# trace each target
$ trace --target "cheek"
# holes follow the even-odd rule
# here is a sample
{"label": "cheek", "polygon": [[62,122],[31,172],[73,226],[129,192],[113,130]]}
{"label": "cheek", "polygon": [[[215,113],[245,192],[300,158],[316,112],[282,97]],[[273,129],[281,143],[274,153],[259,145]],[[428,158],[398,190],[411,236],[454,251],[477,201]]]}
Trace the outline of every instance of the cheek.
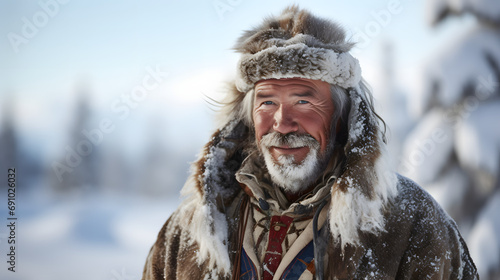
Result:
{"label": "cheek", "polygon": [[321,120],[308,118],[303,120],[302,125],[307,132],[313,136],[318,140],[320,140],[327,131]]}
{"label": "cheek", "polygon": [[326,114],[318,112],[311,111],[307,114],[304,114],[301,119],[302,120],[300,125],[304,128],[306,132],[315,138],[320,144],[323,151],[326,147],[328,139],[329,141],[329,136],[330,124],[331,116],[327,116]]}
{"label": "cheek", "polygon": [[259,142],[263,135],[264,135],[269,132],[270,128],[272,125],[271,119],[268,115],[261,111],[255,111],[253,115],[253,118],[255,133],[256,138]]}

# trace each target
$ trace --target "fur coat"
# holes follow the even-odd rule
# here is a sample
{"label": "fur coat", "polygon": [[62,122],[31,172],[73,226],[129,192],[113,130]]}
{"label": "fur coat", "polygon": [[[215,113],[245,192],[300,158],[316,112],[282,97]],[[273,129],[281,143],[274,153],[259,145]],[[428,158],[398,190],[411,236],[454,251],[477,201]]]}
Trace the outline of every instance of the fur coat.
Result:
{"label": "fur coat", "polygon": [[[341,177],[331,185],[331,197],[327,212],[326,232],[324,246],[320,249],[325,257],[323,279],[477,279],[476,269],[469,255],[467,247],[454,222],[427,193],[412,181],[401,176],[396,177],[394,190],[390,193],[378,194],[373,188],[368,192],[351,189],[357,187],[353,180],[345,177],[349,172],[345,171]],[[249,130],[244,124],[232,122],[217,132],[206,146],[202,155],[194,167],[194,172],[182,190],[188,197],[166,222],[150,252],[144,268],[143,280],[178,279],[231,279],[238,243],[239,212],[236,206],[246,194],[234,177],[244,157],[241,149]],[[348,161],[355,170],[368,169],[358,160]],[[371,180],[367,182],[372,188],[375,184]],[[355,179],[357,174],[351,174]]]}

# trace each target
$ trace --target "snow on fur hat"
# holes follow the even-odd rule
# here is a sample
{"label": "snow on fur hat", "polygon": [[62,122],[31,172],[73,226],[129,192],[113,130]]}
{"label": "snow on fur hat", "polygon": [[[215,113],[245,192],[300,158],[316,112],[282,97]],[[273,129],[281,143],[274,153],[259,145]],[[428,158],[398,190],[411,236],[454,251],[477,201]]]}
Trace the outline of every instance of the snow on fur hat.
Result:
{"label": "snow on fur hat", "polygon": [[265,79],[296,78],[305,78],[315,80],[320,80],[337,85],[345,89],[357,86],[361,79],[361,71],[358,60],[348,53],[353,44],[345,41],[345,34],[341,27],[331,21],[318,18],[304,10],[299,10],[297,6],[292,6],[285,9],[280,16],[266,19],[263,24],[252,30],[247,31],[239,39],[235,47],[242,55],[238,65],[236,80],[236,86],[239,91],[246,92],[251,89],[257,81]]}

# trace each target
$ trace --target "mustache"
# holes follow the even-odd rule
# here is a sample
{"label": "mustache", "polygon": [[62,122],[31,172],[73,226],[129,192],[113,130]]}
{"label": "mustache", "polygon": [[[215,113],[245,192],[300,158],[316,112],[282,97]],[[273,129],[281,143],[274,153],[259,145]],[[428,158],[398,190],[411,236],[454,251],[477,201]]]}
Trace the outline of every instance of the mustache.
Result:
{"label": "mustache", "polygon": [[305,147],[305,146],[313,148],[320,148],[320,143],[316,139],[309,134],[301,134],[294,132],[286,134],[282,134],[278,132],[272,132],[265,135],[261,138],[260,144],[265,147],[278,146],[289,146],[290,148],[294,148]]}

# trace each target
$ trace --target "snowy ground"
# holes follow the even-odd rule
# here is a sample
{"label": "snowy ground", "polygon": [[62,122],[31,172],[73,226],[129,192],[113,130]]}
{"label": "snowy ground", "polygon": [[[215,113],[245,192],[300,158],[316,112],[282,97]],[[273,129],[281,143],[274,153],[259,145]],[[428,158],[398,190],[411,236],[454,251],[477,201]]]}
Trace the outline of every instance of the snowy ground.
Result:
{"label": "snowy ground", "polygon": [[[107,194],[79,195],[72,197],[52,197],[43,193],[31,194],[18,198],[16,238],[16,273],[8,271],[6,251],[10,245],[6,243],[8,235],[6,226],[0,227],[0,279],[17,280],[57,280],[61,279],[84,280],[125,280],[140,279],[147,254],[161,227],[170,214],[177,206],[180,200],[177,195],[169,198],[156,199],[127,196],[120,196]],[[0,220],[7,225],[6,214],[2,208]]]}

